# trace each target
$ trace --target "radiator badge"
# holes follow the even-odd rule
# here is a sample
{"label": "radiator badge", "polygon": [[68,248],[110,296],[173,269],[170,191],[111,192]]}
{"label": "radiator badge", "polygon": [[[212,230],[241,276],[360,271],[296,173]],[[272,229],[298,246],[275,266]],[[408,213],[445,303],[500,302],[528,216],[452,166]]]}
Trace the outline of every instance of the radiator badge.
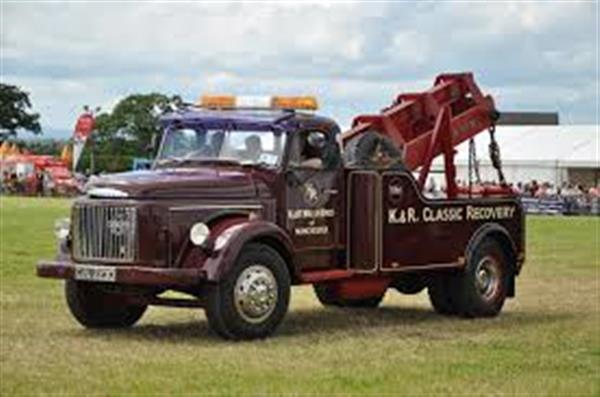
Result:
{"label": "radiator badge", "polygon": [[107,224],[108,229],[109,229],[111,234],[115,236],[122,236],[128,233],[129,233],[129,229],[130,223],[126,220],[113,219],[108,221]]}

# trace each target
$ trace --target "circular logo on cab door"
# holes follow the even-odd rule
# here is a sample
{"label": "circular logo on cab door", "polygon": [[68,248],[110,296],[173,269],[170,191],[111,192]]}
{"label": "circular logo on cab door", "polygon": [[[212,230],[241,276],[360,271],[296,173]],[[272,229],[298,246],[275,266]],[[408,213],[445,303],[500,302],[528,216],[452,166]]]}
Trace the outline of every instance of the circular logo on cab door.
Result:
{"label": "circular logo on cab door", "polygon": [[311,206],[315,206],[318,204],[320,197],[320,193],[318,188],[315,184],[311,182],[308,182],[303,185],[303,197],[306,203]]}
{"label": "circular logo on cab door", "polygon": [[388,195],[389,201],[395,204],[399,202],[402,198],[403,193],[402,182],[400,178],[392,178],[388,184]]}

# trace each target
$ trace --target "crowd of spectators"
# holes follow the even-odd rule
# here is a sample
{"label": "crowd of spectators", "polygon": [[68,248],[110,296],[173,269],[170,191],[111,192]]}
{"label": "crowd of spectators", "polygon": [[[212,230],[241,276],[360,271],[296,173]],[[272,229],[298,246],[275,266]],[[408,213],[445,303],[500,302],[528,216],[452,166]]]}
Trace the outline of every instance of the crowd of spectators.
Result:
{"label": "crowd of spectators", "polygon": [[600,186],[591,187],[587,188],[582,185],[577,185],[565,182],[558,186],[548,182],[539,183],[538,181],[532,180],[531,182],[525,183],[519,182],[512,186],[516,193],[523,197],[544,198],[567,198],[571,197],[590,198],[596,198],[600,197]]}
{"label": "crowd of spectators", "polygon": [[556,208],[556,211],[566,214],[599,214],[600,210],[600,185],[588,187],[578,184],[563,182],[560,186],[547,182],[540,183],[534,179],[530,182],[526,183],[517,183],[512,187],[515,191],[529,207],[527,208],[540,209],[543,213],[545,208]]}
{"label": "crowd of spectators", "polygon": [[[549,182],[540,182],[533,180],[529,182],[508,183],[509,185],[520,198],[526,210],[531,213],[568,214],[600,214],[600,185],[588,187],[582,185],[565,182],[559,185],[556,185]],[[430,198],[446,198],[445,186],[437,184],[432,177],[427,184],[425,190],[425,195]],[[496,185],[497,183],[490,181],[484,181],[474,187],[483,187]],[[466,181],[457,180],[457,185],[465,190],[469,189]]]}
{"label": "crowd of spectators", "polygon": [[42,196],[51,194],[46,194],[51,187],[52,183],[51,179],[41,171],[26,176],[18,173],[14,170],[9,171],[4,171],[0,176],[0,191],[4,194],[27,195],[35,195]]}

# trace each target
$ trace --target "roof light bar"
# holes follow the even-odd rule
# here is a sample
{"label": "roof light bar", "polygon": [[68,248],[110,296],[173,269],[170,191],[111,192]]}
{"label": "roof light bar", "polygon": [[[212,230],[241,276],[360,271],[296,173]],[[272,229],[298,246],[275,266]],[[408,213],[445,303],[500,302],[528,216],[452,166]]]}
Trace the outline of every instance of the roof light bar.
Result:
{"label": "roof light bar", "polygon": [[291,110],[295,109],[310,110],[317,110],[318,106],[316,98],[312,96],[242,96],[220,95],[203,95],[200,99],[199,106],[212,109],[238,109],[286,109]]}

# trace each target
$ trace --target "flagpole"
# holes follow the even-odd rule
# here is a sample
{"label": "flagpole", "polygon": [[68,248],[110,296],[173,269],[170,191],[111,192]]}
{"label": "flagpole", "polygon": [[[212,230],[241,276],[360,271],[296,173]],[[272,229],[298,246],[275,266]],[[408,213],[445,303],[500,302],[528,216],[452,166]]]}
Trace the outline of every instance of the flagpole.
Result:
{"label": "flagpole", "polygon": [[94,175],[95,163],[95,140],[92,134],[89,138],[90,140],[90,151],[91,149],[90,158],[90,175]]}

